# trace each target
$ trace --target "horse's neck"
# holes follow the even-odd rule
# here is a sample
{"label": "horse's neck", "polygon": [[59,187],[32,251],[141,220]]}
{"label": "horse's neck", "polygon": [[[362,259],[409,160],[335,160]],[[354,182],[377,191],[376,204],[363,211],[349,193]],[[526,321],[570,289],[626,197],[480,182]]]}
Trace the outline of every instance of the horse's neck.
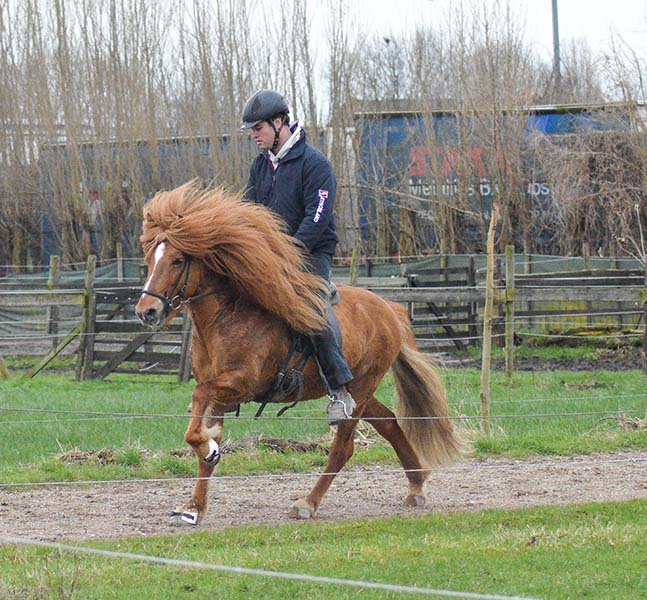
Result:
{"label": "horse's neck", "polygon": [[250,376],[245,378],[253,388],[269,385],[278,368],[277,357],[282,358],[287,350],[289,339],[288,329],[282,321],[259,308],[239,302],[219,302],[217,296],[202,299],[189,307],[193,326],[192,365],[197,382],[213,379],[217,374],[231,370],[251,369]]}

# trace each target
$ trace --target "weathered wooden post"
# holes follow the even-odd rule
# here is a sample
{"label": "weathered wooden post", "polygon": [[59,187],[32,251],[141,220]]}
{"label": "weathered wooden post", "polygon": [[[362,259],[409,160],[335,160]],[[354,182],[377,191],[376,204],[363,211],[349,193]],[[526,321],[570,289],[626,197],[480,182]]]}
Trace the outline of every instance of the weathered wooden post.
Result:
{"label": "weathered wooden post", "polygon": [[[59,314],[59,307],[53,303],[48,305],[46,314],[47,328],[47,335],[51,336],[52,344],[52,349],[57,347],[59,340],[58,335],[59,331],[58,326]],[[56,288],[58,284],[59,276],[58,268],[59,264],[59,257],[56,255],[51,255],[50,257],[47,287],[50,291]]]}
{"label": "weathered wooden post", "polygon": [[[469,337],[473,340],[476,340],[478,335],[477,331],[478,315],[478,305],[475,301],[468,304],[469,317],[468,332]],[[475,259],[474,255],[470,255],[468,259],[467,282],[468,287],[476,288],[476,274]]]}
{"label": "weathered wooden post", "polygon": [[482,433],[489,435],[490,431],[490,379],[492,336],[492,326],[494,307],[494,240],[499,211],[498,204],[494,203],[489,226],[487,240],[487,262],[484,311],[483,322],[482,361],[480,384],[480,425]]}
{"label": "weathered wooden post", "polygon": [[93,364],[94,342],[96,308],[94,290],[97,257],[94,255],[89,255],[87,260],[86,267],[85,287],[82,318],[81,341],[79,345],[76,376],[77,380],[84,380],[92,378]]}
{"label": "weathered wooden post", "polygon": [[[586,277],[591,277],[590,268],[590,247],[588,242],[583,242],[582,246],[583,266],[586,273]],[[586,319],[587,326],[591,327],[593,322],[592,319],[592,304],[590,301],[586,301],[586,310],[587,314]]]}
{"label": "weathered wooden post", "polygon": [[190,378],[191,373],[190,352],[192,332],[192,322],[186,310],[183,314],[181,341],[181,348],[178,378],[178,382],[188,382]]}
{"label": "weathered wooden post", "polygon": [[506,272],[505,284],[506,282],[505,299],[505,374],[509,382],[511,380],[514,368],[514,324],[515,312],[514,308],[515,296],[515,263],[514,246],[507,245],[505,251],[506,262],[505,266]]}
{"label": "weathered wooden post", "polygon": [[349,273],[349,286],[355,286],[357,282],[361,247],[361,241],[359,236],[357,236],[352,250],[351,257]]}
{"label": "weathered wooden post", "polygon": [[124,267],[123,246],[121,242],[117,242],[116,247],[116,279],[118,283],[124,282]]}
{"label": "weathered wooden post", "polygon": [[[527,314],[527,326],[531,329],[534,325],[532,314],[532,310],[533,304],[529,301],[522,295],[521,302],[521,311]],[[524,252],[523,272],[525,275],[532,274],[532,265],[533,255],[527,252]]]}
{"label": "weathered wooden post", "polygon": [[[614,270],[618,270],[618,266],[617,247],[614,239],[612,238],[609,243],[610,259],[610,267]],[[621,331],[624,327],[623,310],[623,302],[617,302],[615,306],[616,306],[618,326]]]}

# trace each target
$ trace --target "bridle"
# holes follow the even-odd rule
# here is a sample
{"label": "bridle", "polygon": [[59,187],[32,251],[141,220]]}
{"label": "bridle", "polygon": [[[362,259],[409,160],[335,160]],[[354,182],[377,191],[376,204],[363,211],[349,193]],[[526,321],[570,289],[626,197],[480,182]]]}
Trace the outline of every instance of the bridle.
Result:
{"label": "bridle", "polygon": [[[172,310],[178,310],[184,305],[188,305],[216,293],[216,290],[211,290],[207,292],[186,298],[184,296],[189,279],[192,257],[187,255],[182,270],[171,287],[171,291],[166,295],[158,294],[142,288],[141,295],[149,295],[162,301],[164,308],[164,315],[166,315]],[[180,286],[182,279],[184,280]]]}

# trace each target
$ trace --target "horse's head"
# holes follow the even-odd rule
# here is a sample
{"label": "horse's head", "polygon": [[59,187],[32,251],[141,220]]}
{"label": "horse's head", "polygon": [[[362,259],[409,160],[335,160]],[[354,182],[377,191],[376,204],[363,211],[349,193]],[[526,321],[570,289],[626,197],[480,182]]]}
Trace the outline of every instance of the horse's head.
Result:
{"label": "horse's head", "polygon": [[147,257],[148,269],[147,279],[135,309],[137,316],[143,324],[156,328],[161,326],[179,313],[183,306],[198,298],[202,277],[203,268],[200,262],[180,251],[167,242],[160,242]]}

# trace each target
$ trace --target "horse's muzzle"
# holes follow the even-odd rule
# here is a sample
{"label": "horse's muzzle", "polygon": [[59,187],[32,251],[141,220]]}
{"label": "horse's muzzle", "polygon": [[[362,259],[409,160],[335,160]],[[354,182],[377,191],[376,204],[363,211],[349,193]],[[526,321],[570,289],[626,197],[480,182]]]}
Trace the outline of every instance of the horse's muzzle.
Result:
{"label": "horse's muzzle", "polygon": [[141,298],[135,309],[136,314],[141,323],[152,328],[156,328],[162,325],[166,316],[166,312],[165,308],[160,301],[153,299]]}

